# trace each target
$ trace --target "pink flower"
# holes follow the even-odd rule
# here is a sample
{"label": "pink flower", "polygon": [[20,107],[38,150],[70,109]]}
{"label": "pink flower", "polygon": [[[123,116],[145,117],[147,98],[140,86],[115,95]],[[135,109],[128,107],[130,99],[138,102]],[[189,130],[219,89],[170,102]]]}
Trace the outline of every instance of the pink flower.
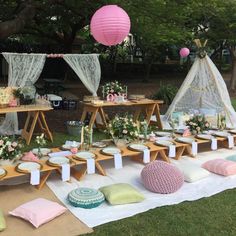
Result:
{"label": "pink flower", "polygon": [[17,142],[12,142],[12,146],[15,147],[18,145]]}
{"label": "pink flower", "polygon": [[0,140],[0,145],[1,147],[4,143],[4,141],[2,140]]}
{"label": "pink flower", "polygon": [[15,151],[13,150],[15,149],[10,146],[8,146],[8,151],[10,152]]}

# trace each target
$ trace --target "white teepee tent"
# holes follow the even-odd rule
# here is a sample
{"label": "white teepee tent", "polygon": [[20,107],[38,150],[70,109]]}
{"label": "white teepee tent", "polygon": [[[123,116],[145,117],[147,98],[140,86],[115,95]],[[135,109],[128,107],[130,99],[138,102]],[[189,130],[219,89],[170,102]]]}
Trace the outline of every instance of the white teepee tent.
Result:
{"label": "white teepee tent", "polygon": [[[188,113],[192,109],[214,109],[218,113],[223,112],[226,116],[226,122],[227,126],[232,127],[236,127],[236,113],[233,107],[232,108],[230,97],[225,83],[223,78],[217,68],[212,61],[206,54],[202,57],[197,57],[189,72],[168,110],[165,115],[165,119],[170,120],[173,112],[184,112]],[[200,49],[202,46],[199,40],[196,40],[196,44]]]}

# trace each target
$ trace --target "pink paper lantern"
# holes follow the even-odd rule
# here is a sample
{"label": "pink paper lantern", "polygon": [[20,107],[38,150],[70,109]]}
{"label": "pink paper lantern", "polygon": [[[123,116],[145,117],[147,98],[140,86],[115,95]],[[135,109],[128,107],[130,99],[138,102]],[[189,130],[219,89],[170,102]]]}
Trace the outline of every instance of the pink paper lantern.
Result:
{"label": "pink paper lantern", "polygon": [[181,57],[187,57],[189,55],[190,51],[188,48],[182,48],[179,53]]}
{"label": "pink paper lantern", "polygon": [[109,46],[116,45],[122,42],[129,33],[130,29],[130,19],[127,13],[121,8],[116,5],[106,5],[96,11],[91,20],[90,26],[91,32],[96,41],[104,45]]}

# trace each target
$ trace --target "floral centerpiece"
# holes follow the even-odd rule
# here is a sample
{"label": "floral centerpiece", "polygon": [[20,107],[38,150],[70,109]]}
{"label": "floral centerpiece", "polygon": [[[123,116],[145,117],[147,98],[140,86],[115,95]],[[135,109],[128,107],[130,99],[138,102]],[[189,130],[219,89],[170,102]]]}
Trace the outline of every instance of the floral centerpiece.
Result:
{"label": "floral centerpiece", "polygon": [[138,130],[138,126],[136,122],[135,123],[133,119],[131,116],[127,115],[126,115],[123,117],[116,115],[114,119],[110,121],[108,125],[107,132],[112,138],[115,143],[116,143],[120,140],[123,140],[127,142],[137,139],[139,134]]}
{"label": "floral centerpiece", "polygon": [[35,141],[38,145],[38,156],[40,159],[43,155],[42,151],[41,150],[42,147],[46,145],[47,142],[44,136],[44,134],[43,132],[40,136],[36,136]]}
{"label": "floral centerpiece", "polygon": [[111,94],[114,95],[120,95],[125,94],[127,97],[127,86],[122,85],[122,84],[117,81],[113,81],[115,82],[110,82],[106,83],[103,87],[103,96],[104,98],[108,96],[107,95]]}
{"label": "floral centerpiece", "polygon": [[11,140],[11,138],[7,136],[4,136],[0,137],[0,161],[3,160],[12,160],[19,159],[21,157],[22,153],[21,151],[22,145],[20,142]]}
{"label": "floral centerpiece", "polygon": [[208,130],[210,127],[210,123],[204,118],[206,117],[200,114],[192,116],[189,120],[186,121],[186,126],[188,126],[192,134],[193,133],[201,133],[205,130]]}

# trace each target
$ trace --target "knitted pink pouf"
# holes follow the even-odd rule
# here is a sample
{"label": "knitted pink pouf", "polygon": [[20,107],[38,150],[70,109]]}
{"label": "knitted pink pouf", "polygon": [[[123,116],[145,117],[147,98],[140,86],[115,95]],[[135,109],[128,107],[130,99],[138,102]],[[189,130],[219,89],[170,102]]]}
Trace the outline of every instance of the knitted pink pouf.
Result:
{"label": "knitted pink pouf", "polygon": [[141,173],[141,175],[142,181],[146,189],[156,193],[167,194],[176,192],[182,186],[184,181],[184,177],[180,170],[172,165],[163,161],[154,161],[149,164],[145,167],[143,169]]}

